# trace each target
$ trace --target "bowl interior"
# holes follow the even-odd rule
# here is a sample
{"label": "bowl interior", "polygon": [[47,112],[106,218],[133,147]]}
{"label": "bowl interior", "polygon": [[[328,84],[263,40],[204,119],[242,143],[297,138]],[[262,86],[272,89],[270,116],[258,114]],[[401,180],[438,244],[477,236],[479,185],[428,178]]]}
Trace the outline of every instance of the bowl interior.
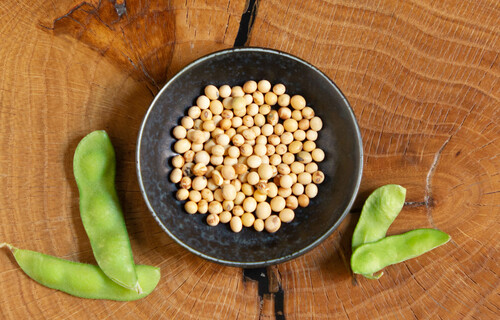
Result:
{"label": "bowl interior", "polygon": [[[160,224],[170,236],[194,253],[214,261],[235,266],[263,266],[284,261],[302,254],[316,245],[330,234],[341,221],[351,206],[360,182],[362,167],[362,151],[360,134],[353,113],[341,92],[320,71],[299,59],[289,55],[267,49],[247,48],[229,50],[213,54],[198,60],[184,69],[168,82],[154,101],[145,118],[139,138],[137,155],[139,180],[148,206]],[[326,152],[326,160],[318,165],[327,178],[319,187],[318,197],[312,199],[308,207],[295,210],[296,217],[292,223],[283,225],[278,232],[271,234],[247,228],[236,234],[231,231],[228,225],[220,224],[215,227],[208,226],[205,221],[206,215],[189,215],[184,211],[182,202],[175,199],[176,186],[168,180],[168,176],[172,168],[170,160],[175,154],[172,147],[175,140],[171,133],[174,126],[178,125],[181,118],[207,85],[241,85],[249,79],[268,79],[272,84],[283,83],[290,95],[302,94],[308,103],[323,120],[323,126],[316,144]]]}

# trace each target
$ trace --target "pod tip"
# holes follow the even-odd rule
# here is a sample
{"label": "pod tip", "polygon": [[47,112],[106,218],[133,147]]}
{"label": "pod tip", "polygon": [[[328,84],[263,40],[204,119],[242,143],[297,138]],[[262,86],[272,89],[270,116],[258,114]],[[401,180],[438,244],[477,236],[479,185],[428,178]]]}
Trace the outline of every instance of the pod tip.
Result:
{"label": "pod tip", "polygon": [[138,294],[142,294],[143,292],[141,287],[138,281],[137,283],[134,288],[134,289]]}

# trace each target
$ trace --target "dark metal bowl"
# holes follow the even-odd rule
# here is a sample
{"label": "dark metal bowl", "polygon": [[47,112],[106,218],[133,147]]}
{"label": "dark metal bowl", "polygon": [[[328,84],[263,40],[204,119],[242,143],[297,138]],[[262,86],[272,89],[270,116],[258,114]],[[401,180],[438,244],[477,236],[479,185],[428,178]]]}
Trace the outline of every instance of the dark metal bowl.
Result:
{"label": "dark metal bowl", "polygon": [[[241,48],[221,51],[200,58],[183,69],[166,84],[154,100],[145,116],[139,133],[136,158],[138,178],[144,198],[154,217],[168,235],[191,252],[209,260],[227,265],[243,267],[260,267],[283,262],[301,255],[316,246],[334,231],[351,208],[360,184],[362,173],[362,142],[356,119],[346,98],[333,82],[314,66],[289,54],[262,48]],[[172,168],[170,160],[175,154],[172,147],[175,140],[170,133],[207,85],[241,85],[249,79],[268,79],[272,84],[284,83],[290,95],[301,94],[323,120],[324,125],[316,142],[326,153],[326,160],[318,165],[327,178],[319,187],[318,196],[312,200],[308,207],[295,210],[296,216],[292,223],[284,224],[277,233],[257,232],[252,228],[245,228],[239,233],[233,233],[228,225],[220,224],[213,228],[205,223],[206,215],[188,215],[183,208],[183,204],[175,198],[176,186],[170,182],[168,176]]]}

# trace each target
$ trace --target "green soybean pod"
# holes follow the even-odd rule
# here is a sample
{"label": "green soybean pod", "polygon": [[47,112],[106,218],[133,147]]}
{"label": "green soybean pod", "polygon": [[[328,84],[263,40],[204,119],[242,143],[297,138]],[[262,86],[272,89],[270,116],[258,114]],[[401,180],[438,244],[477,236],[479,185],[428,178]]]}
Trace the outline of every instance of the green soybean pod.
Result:
{"label": "green soybean pod", "polygon": [[102,271],[98,266],[70,261],[33,251],[20,249],[14,247],[8,244],[0,244],[0,247],[6,246],[11,250],[17,262],[23,271],[31,278],[41,284],[50,288],[59,290],[74,296],[91,299],[104,299],[122,301],[128,301],[140,299],[151,293],[157,285],[160,279],[160,269],[156,267],[144,265],[137,265],[136,268],[140,284],[143,290],[141,294],[123,287],[110,280]]}
{"label": "green soybean pod", "polygon": [[366,243],[377,241],[385,237],[387,231],[394,220],[403,208],[406,194],[406,189],[399,185],[391,184],[380,187],[375,190],[367,199],[362,209],[360,217],[353,234],[352,241],[352,248],[353,252],[359,246]]}
{"label": "green soybean pod", "polygon": [[386,237],[378,241],[364,244],[358,247],[353,253],[351,257],[351,267],[354,273],[365,275],[369,275],[379,271],[385,267],[394,264],[416,257],[446,243],[450,240],[450,236],[444,232],[434,229],[416,229],[403,234]]}
{"label": "green soybean pod", "polygon": [[106,131],[94,131],[82,139],[75,150],[73,165],[74,174],[80,194],[80,211],[83,224],[90,241],[94,255],[99,266],[110,279],[124,287],[141,293],[141,288],[137,276],[131,247],[124,219],[114,184],[116,163],[114,150]]}

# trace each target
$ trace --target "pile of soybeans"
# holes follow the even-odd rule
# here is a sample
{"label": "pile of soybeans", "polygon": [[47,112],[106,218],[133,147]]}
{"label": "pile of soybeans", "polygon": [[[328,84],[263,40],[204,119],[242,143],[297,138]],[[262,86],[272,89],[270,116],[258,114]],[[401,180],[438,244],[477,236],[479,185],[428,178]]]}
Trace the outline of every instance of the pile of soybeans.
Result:
{"label": "pile of soybeans", "polygon": [[252,227],[257,231],[276,232],[285,223],[291,222],[295,216],[295,208],[308,206],[311,199],[318,195],[318,187],[325,179],[323,172],[318,169],[318,163],[324,160],[325,154],[315,143],[322,128],[322,121],[301,95],[288,95],[283,84],[272,85],[268,80],[255,81],[249,80],[241,87],[224,85],[219,88],[213,85],[206,86],[203,94],[197,98],[196,105],[189,108],[187,114],[173,130],[173,135],[177,139],[173,150],[179,154],[172,158],[173,169],[169,179],[179,187],[175,198],[185,202],[184,207],[188,214],[208,214],[206,220],[208,225],[215,226],[221,223],[229,223],[232,232],[240,232],[243,227]]}

